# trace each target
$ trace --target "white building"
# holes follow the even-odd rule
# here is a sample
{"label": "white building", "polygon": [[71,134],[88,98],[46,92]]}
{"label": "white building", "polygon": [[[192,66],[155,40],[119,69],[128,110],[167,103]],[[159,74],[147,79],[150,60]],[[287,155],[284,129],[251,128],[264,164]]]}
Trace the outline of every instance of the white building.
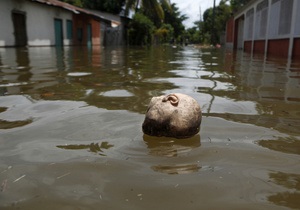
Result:
{"label": "white building", "polygon": [[[44,46],[55,45],[59,41],[55,34],[62,33],[63,40],[61,40],[65,46],[71,44],[72,37],[68,36],[68,34],[72,34],[72,28],[67,26],[68,22],[72,21],[72,12],[62,8],[56,7],[45,6],[39,3],[21,0],[0,0],[0,12],[1,16],[0,23],[0,47],[15,46]],[[62,28],[65,30],[58,31]],[[62,23],[62,27],[58,26]]]}
{"label": "white building", "polygon": [[288,57],[296,59],[300,59],[300,0],[252,0],[242,8],[229,20],[227,24],[226,39],[227,45],[232,47],[235,49],[242,49],[245,51],[253,54],[258,53],[268,55],[272,55],[284,57]]}

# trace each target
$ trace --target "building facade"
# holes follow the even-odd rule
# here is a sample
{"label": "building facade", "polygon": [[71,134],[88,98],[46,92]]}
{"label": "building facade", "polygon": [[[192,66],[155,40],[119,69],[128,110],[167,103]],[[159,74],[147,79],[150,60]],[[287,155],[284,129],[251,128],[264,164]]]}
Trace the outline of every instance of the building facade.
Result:
{"label": "building facade", "polygon": [[56,0],[2,0],[0,3],[0,12],[1,16],[0,23],[0,47],[23,46],[57,46],[80,45],[103,45],[103,39],[101,31],[101,27],[109,27],[113,24],[120,24],[119,22],[113,21],[87,10]]}
{"label": "building facade", "polygon": [[226,33],[226,45],[234,49],[241,49],[252,54],[256,54],[256,53],[275,56],[286,57],[296,59],[300,59],[300,1],[296,0],[252,0],[239,11],[227,22]]}

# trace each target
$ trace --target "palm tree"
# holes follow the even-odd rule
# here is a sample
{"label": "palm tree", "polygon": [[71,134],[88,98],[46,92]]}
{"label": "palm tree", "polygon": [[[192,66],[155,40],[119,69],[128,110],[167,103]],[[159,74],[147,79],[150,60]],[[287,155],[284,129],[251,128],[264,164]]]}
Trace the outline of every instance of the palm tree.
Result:
{"label": "palm tree", "polygon": [[126,3],[126,7],[125,11],[127,15],[130,9],[134,9],[136,13],[139,9],[139,8],[143,10],[147,15],[156,17],[160,19],[160,21],[163,21],[164,19],[164,12],[162,8],[162,4],[163,5],[171,10],[170,1],[171,0],[127,0]]}

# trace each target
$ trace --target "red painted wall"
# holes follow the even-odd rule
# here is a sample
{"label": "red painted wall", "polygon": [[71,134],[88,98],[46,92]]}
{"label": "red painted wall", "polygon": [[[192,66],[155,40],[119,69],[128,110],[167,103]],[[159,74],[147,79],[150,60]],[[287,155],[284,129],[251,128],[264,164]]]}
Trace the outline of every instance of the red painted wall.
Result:
{"label": "red painted wall", "polygon": [[300,60],[300,38],[295,38],[294,41],[293,50],[293,54],[292,58],[296,60],[296,59],[299,60]]}
{"label": "red painted wall", "polygon": [[227,21],[226,28],[226,43],[233,43],[234,37],[234,18],[232,17]]}
{"label": "red painted wall", "polygon": [[253,52],[256,53],[264,54],[265,50],[265,40],[256,40],[254,41]]}
{"label": "red painted wall", "polygon": [[238,23],[239,19],[237,19],[236,21],[235,19],[234,26],[234,35],[233,42],[234,40],[233,47],[235,49],[237,49],[238,35]]}
{"label": "red painted wall", "polygon": [[268,55],[278,56],[283,57],[288,57],[289,41],[289,39],[278,39],[276,40],[269,40],[268,43]]}
{"label": "red painted wall", "polygon": [[250,53],[251,53],[252,49],[252,41],[244,41],[244,51]]}
{"label": "red painted wall", "polygon": [[90,19],[90,22],[92,26],[92,45],[100,45],[100,21],[98,21],[94,19]]}
{"label": "red painted wall", "polygon": [[[73,15],[73,43],[76,45],[87,45],[87,32],[88,24],[91,24],[92,32],[92,45],[100,45],[100,21],[98,20],[93,19],[91,16],[83,14],[75,15]],[[79,33],[81,33],[81,37],[80,37]]]}

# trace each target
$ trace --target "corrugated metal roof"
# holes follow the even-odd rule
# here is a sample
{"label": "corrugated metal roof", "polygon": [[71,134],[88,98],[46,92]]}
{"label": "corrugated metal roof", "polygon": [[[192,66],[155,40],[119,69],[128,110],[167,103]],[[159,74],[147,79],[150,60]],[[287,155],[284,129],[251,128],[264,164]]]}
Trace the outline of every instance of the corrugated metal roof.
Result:
{"label": "corrugated metal roof", "polygon": [[56,7],[59,7],[70,11],[76,14],[78,14],[82,13],[96,17],[107,21],[113,22],[119,24],[121,23],[113,19],[106,17],[105,17],[100,14],[102,13],[94,12],[93,11],[78,7],[75,6],[58,0],[31,0],[31,1],[40,3],[45,4]]}

